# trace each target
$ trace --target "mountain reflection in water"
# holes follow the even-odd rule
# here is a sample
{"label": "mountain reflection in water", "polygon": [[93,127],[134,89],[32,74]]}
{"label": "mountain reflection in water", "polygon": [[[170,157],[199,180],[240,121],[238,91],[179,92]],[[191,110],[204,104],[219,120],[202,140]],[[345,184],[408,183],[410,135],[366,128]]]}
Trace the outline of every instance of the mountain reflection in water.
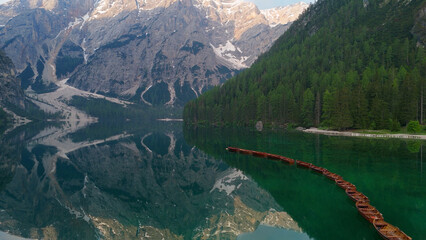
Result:
{"label": "mountain reflection in water", "polygon": [[282,210],[270,194],[261,188],[242,172],[186,143],[183,136],[181,123],[161,123],[140,124],[137,128],[125,129],[122,123],[95,124],[77,131],[65,131],[64,125],[32,126],[15,130],[3,138],[0,143],[0,230],[3,235],[39,239],[155,239],[236,239],[239,234],[254,232],[260,225],[259,230],[265,225],[307,237],[292,217]]}

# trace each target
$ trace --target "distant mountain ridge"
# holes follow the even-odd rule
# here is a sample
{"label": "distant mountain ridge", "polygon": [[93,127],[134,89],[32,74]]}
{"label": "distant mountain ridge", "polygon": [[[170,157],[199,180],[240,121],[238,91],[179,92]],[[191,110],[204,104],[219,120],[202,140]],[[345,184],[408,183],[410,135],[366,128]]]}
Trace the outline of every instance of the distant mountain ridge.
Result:
{"label": "distant mountain ridge", "polygon": [[0,30],[0,44],[17,68],[24,87],[28,87],[41,92],[52,89],[52,85],[57,79],[70,78],[67,83],[81,89],[153,105],[159,104],[180,105],[197,96],[212,86],[220,84],[240,70],[249,67],[261,53],[266,51],[308,5],[303,3],[275,10],[283,18],[263,14],[254,4],[237,0],[112,0],[67,1],[63,0],[13,0],[0,6],[0,24],[5,25]]}

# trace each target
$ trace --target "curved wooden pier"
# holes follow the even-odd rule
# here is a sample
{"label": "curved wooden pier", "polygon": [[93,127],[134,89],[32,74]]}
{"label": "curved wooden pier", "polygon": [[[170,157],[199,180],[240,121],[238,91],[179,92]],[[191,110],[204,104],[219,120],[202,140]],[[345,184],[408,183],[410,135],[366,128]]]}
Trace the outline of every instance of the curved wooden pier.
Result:
{"label": "curved wooden pier", "polygon": [[344,180],[341,176],[331,172],[324,168],[302,161],[296,160],[279,155],[231,147],[225,149],[230,152],[234,152],[253,156],[257,157],[266,158],[292,164],[296,163],[296,166],[312,170],[325,176],[336,183],[340,187],[345,190],[346,194],[353,200],[356,202],[356,207],[359,213],[368,221],[373,224],[373,225],[382,238],[390,240],[413,240],[411,238],[398,228],[384,221],[382,214],[377,209],[371,205],[368,197],[358,191],[355,185],[349,182]]}

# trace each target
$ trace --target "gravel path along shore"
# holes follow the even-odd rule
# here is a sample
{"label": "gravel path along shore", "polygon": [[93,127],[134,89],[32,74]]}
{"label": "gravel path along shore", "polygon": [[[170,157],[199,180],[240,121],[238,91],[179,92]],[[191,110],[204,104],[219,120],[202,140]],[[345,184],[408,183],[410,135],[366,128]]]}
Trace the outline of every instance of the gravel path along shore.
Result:
{"label": "gravel path along shore", "polygon": [[310,133],[327,135],[334,136],[339,136],[360,137],[381,138],[390,138],[409,139],[426,140],[426,135],[421,135],[401,134],[371,134],[365,133],[347,132],[337,131],[327,130],[323,130],[316,128],[311,128],[303,130],[303,132]]}

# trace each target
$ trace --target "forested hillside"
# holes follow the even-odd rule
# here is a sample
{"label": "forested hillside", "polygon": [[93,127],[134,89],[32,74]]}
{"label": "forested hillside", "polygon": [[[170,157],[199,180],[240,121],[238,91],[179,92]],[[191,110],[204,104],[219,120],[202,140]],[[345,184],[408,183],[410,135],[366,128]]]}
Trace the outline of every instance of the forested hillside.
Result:
{"label": "forested hillside", "polygon": [[282,125],[291,123],[307,127],[314,126],[322,126],[338,129],[354,128],[391,129],[406,124],[411,120],[424,121],[424,93],[426,81],[425,27],[426,0],[319,0],[308,8],[283,36],[274,45],[267,53],[261,56],[251,68],[241,73],[221,86],[215,88],[187,104],[184,111],[185,122],[196,123],[250,125],[259,120],[269,124]]}

